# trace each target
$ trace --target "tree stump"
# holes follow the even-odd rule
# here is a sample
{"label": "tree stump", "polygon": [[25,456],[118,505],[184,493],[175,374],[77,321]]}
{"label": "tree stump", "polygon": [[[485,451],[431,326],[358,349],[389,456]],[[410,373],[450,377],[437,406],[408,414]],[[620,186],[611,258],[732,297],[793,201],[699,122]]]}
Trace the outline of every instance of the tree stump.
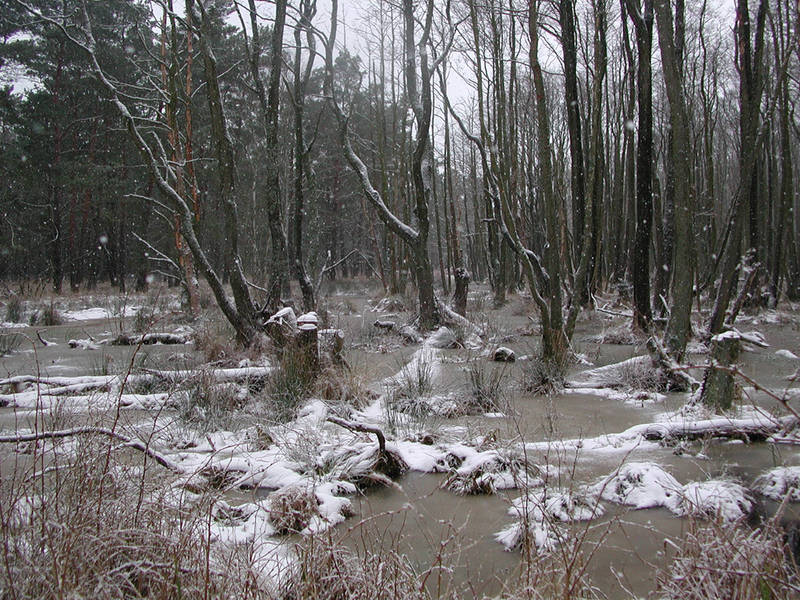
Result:
{"label": "tree stump", "polygon": [[293,338],[297,332],[298,321],[292,308],[287,307],[280,310],[270,317],[264,324],[264,328],[267,334],[274,342],[278,348],[285,346],[287,342]]}
{"label": "tree stump", "polygon": [[310,312],[298,317],[297,322],[298,331],[295,337],[298,353],[303,365],[308,369],[308,374],[313,377],[319,372],[320,363],[319,359],[318,336],[318,320],[316,312]]}
{"label": "tree stump", "polygon": [[329,355],[331,361],[335,364],[344,364],[343,352],[344,344],[344,332],[340,329],[324,329],[319,331],[318,334],[321,350]]}
{"label": "tree stump", "polygon": [[730,409],[734,401],[739,398],[739,390],[736,385],[732,368],[738,359],[741,349],[741,337],[736,330],[731,330],[712,337],[712,343],[711,362],[706,370],[700,397],[703,404],[725,412]]}
{"label": "tree stump", "polygon": [[459,267],[454,271],[455,281],[455,289],[453,297],[453,307],[454,311],[462,316],[466,317],[466,308],[467,304],[468,288],[470,281],[470,274],[465,268]]}

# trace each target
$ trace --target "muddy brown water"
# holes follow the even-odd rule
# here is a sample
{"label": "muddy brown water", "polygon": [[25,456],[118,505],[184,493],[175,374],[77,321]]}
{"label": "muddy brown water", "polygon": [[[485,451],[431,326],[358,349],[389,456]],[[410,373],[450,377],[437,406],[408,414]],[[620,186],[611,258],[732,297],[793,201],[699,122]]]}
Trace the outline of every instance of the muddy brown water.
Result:
{"label": "muddy brown water", "polygon": [[[518,552],[506,552],[493,535],[512,523],[507,507],[520,492],[512,490],[489,496],[458,496],[441,489],[442,475],[409,473],[398,482],[402,489],[378,489],[352,499],[357,515],[336,531],[353,547],[398,548],[422,572],[443,552],[453,572],[441,579],[434,569],[428,579],[429,590],[448,579],[475,597],[499,594],[520,579],[521,557]],[[672,394],[663,403],[637,404],[588,395],[535,396],[524,392],[521,385],[528,362],[519,362],[503,367],[481,360],[485,369],[503,369],[503,418],[470,417],[430,420],[424,425],[446,429],[460,426],[467,435],[494,432],[498,439],[528,442],[586,437],[619,432],[639,423],[654,421],[659,414],[679,407],[686,397]],[[611,598],[646,596],[655,588],[653,565],[664,565],[665,538],[679,539],[688,524],[665,509],[630,510],[606,503],[607,515],[588,524],[587,549],[598,543],[586,571],[601,594]],[[86,321],[49,328],[40,327],[14,330],[33,341],[13,355],[0,358],[0,377],[39,371],[47,375],[105,374],[124,371],[132,364],[165,368],[184,368],[200,361],[192,346],[104,347],[99,350],[70,350],[65,342],[72,338],[100,337],[112,333],[109,321]],[[581,453],[560,458],[564,485],[590,483],[616,469],[624,460],[653,461],[663,465],[682,483],[717,477],[733,478],[748,486],[761,472],[778,465],[800,465],[800,449],[790,446],[713,441],[691,445],[687,454],[676,455],[671,448],[658,448],[630,453]],[[349,338],[348,362],[378,392],[383,391],[380,382],[398,372],[415,350],[375,331],[371,324],[377,316],[369,311],[364,297],[355,296],[339,302],[338,313],[333,310],[329,325],[345,329]],[[743,323],[740,329],[761,331],[772,346],[742,354],[742,369],[763,384],[778,391],[790,386],[786,378],[800,365],[800,361],[775,356],[775,350],[784,349],[800,354],[797,329],[792,323]],[[489,324],[495,336],[494,344],[510,346],[519,355],[536,353],[538,344],[535,325],[519,307],[527,303],[516,299],[500,312],[484,308],[474,317]],[[645,353],[641,347],[594,343],[591,337],[620,323],[621,319],[597,314],[580,322],[576,335],[576,346],[597,367]],[[463,349],[442,351],[443,363],[436,382],[437,391],[456,395],[469,393],[467,368],[477,354]],[[33,427],[34,415],[4,407],[0,411],[0,430]],[[776,402],[761,392],[750,399],[767,408],[776,409]],[[759,499],[759,513],[769,516],[778,508],[775,503]],[[151,416],[133,411],[120,417],[132,425]],[[564,526],[571,539],[581,536],[586,524]],[[43,347],[36,339],[36,331],[59,345]],[[0,471],[15,467],[8,454],[0,462]],[[786,518],[800,518],[797,506],[789,506]],[[398,322],[408,316],[400,312]]]}

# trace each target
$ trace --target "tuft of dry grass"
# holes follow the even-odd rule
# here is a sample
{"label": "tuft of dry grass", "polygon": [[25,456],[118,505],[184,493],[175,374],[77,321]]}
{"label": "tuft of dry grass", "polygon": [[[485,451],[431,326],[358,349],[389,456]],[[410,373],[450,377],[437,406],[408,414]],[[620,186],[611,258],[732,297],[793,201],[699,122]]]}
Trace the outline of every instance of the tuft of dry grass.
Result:
{"label": "tuft of dry grass", "polygon": [[684,537],[676,543],[669,543],[674,552],[670,564],[657,573],[657,593],[659,598],[689,600],[712,598],[724,598],[732,600],[795,598],[800,594],[800,583],[797,565],[785,545],[783,532],[774,521],[767,522],[763,526],[753,529],[743,525],[734,526],[720,521],[704,522],[692,520]]}
{"label": "tuft of dry grass", "polygon": [[565,375],[565,367],[548,360],[536,359],[528,362],[525,366],[522,372],[522,388],[526,391],[538,395],[553,395],[561,391],[564,387]]}
{"label": "tuft of dry grass", "polygon": [[3,501],[0,505],[2,548],[0,583],[3,598],[19,600],[31,598],[146,598],[160,599],[240,596],[245,579],[231,577],[217,565],[207,534],[211,503],[208,498],[189,503],[170,495],[170,488],[159,467],[134,465],[105,442],[95,440],[75,443],[71,459],[37,474],[30,469],[18,469],[2,482]]}
{"label": "tuft of dry grass", "polygon": [[312,489],[298,486],[288,486],[269,495],[269,506],[270,520],[279,535],[299,533],[307,527],[314,516],[319,514],[319,503]]}

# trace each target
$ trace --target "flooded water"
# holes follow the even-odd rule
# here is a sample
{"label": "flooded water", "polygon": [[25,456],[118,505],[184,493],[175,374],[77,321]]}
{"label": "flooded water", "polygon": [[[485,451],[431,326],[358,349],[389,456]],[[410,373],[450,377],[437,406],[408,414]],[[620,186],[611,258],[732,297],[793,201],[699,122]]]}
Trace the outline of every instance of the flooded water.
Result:
{"label": "flooded water", "polygon": [[[380,488],[352,498],[356,515],[337,531],[351,547],[398,548],[422,572],[443,554],[454,569],[444,579],[434,570],[427,583],[430,590],[451,581],[476,597],[499,594],[520,577],[521,560],[519,552],[506,552],[493,536],[513,521],[507,510],[519,491],[511,490],[493,495],[459,496],[440,488],[445,476],[410,472],[397,481],[402,489]],[[686,400],[684,395],[669,395],[663,402],[634,402],[581,393],[538,396],[524,391],[522,383],[530,363],[522,360],[504,367],[491,363],[473,350],[446,350],[433,384],[437,392],[454,396],[469,393],[469,366],[476,357],[486,370],[502,369],[500,407],[505,417],[469,417],[430,420],[429,425],[474,436],[490,434],[511,444],[594,437],[621,432],[635,425],[656,421],[663,412],[675,410]],[[750,485],[758,475],[777,465],[800,465],[800,447],[712,440],[690,444],[680,453],[669,447],[652,447],[616,452],[573,451],[560,454],[535,453],[529,458],[538,465],[550,460],[557,469],[552,486],[577,486],[594,483],[627,461],[653,461],[663,466],[681,483],[722,477]],[[679,539],[688,523],[664,508],[632,510],[606,502],[606,515],[589,523],[562,525],[567,541],[586,537],[585,552],[590,556],[586,572],[601,594],[611,598],[647,595],[654,587],[653,565],[663,565],[665,538]],[[14,330],[27,337],[19,352],[0,359],[0,378],[28,372],[51,376],[120,373],[133,367],[184,368],[199,361],[192,346],[104,347],[97,350],[69,349],[66,343],[71,338],[99,338],[110,333],[108,321],[88,321],[47,328],[39,327]],[[385,379],[397,373],[417,349],[380,339],[371,324],[375,317],[360,297],[345,312],[334,315],[329,325],[346,329],[351,341],[347,359],[355,373],[366,380],[375,392],[382,393]],[[792,386],[786,379],[798,366],[798,361],[774,354],[780,348],[799,353],[797,331],[791,323],[759,323],[752,326],[762,332],[771,346],[742,354],[741,369],[777,392]],[[598,315],[580,325],[576,338],[578,348],[596,367],[613,363],[647,352],[641,347],[595,343],[589,339],[616,321]],[[528,334],[535,328],[525,314],[486,312],[486,319],[498,333],[495,345],[508,345],[519,355],[536,353],[537,336]],[[0,407],[0,430],[44,427],[40,414]],[[762,392],[747,398],[773,411],[778,403]],[[152,418],[148,413],[132,411],[121,417],[130,425]],[[770,517],[778,507],[775,503],[758,498],[758,513]],[[12,460],[25,460],[3,455],[0,470],[14,468]],[[797,506],[788,506],[785,518],[800,518]],[[44,346],[36,339],[36,331],[58,345]],[[575,366],[572,373],[588,367]]]}

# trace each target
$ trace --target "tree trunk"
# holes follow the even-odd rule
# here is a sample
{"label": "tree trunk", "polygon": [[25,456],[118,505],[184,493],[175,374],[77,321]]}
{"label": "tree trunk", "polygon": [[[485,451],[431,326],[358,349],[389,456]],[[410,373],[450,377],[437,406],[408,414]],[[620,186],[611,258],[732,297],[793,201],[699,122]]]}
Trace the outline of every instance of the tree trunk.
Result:
{"label": "tree trunk", "polygon": [[455,290],[453,298],[453,307],[455,311],[462,316],[466,317],[468,290],[470,279],[470,274],[465,268],[459,267],[454,271],[455,279]]}
{"label": "tree trunk", "polygon": [[652,0],[644,0],[644,11],[641,12],[639,0],[625,0],[628,15],[634,23],[638,54],[637,75],[638,127],[638,140],[636,160],[636,228],[632,261],[632,272],[634,303],[633,326],[644,331],[649,331],[652,316],[650,297],[650,266],[649,255],[651,240],[652,200],[652,129],[652,79],[651,66],[653,15]]}
{"label": "tree trunk", "polygon": [[721,331],[725,321],[725,315],[735,288],[739,271],[738,266],[741,256],[741,243],[745,220],[748,214],[748,203],[754,198],[753,189],[755,167],[760,143],[759,126],[759,115],[763,85],[761,73],[761,61],[766,13],[766,1],[760,0],[757,19],[755,55],[751,53],[750,24],[747,0],[739,0],[737,11],[737,24],[736,28],[739,51],[740,93],[740,153],[739,158],[740,180],[731,211],[732,217],[728,238],[725,246],[714,306],[708,324],[708,333],[713,335]]}
{"label": "tree trunk", "polygon": [[[677,361],[682,359],[691,332],[691,306],[694,280],[693,260],[692,217],[688,176],[691,168],[690,155],[690,137],[688,117],[684,93],[680,49],[683,41],[677,42],[668,0],[655,0],[655,12],[665,80],[670,110],[670,125],[673,136],[670,152],[677,173],[682,175],[675,178],[675,247],[672,279],[670,313],[666,333],[666,348]],[[677,22],[683,21],[681,15]]]}

